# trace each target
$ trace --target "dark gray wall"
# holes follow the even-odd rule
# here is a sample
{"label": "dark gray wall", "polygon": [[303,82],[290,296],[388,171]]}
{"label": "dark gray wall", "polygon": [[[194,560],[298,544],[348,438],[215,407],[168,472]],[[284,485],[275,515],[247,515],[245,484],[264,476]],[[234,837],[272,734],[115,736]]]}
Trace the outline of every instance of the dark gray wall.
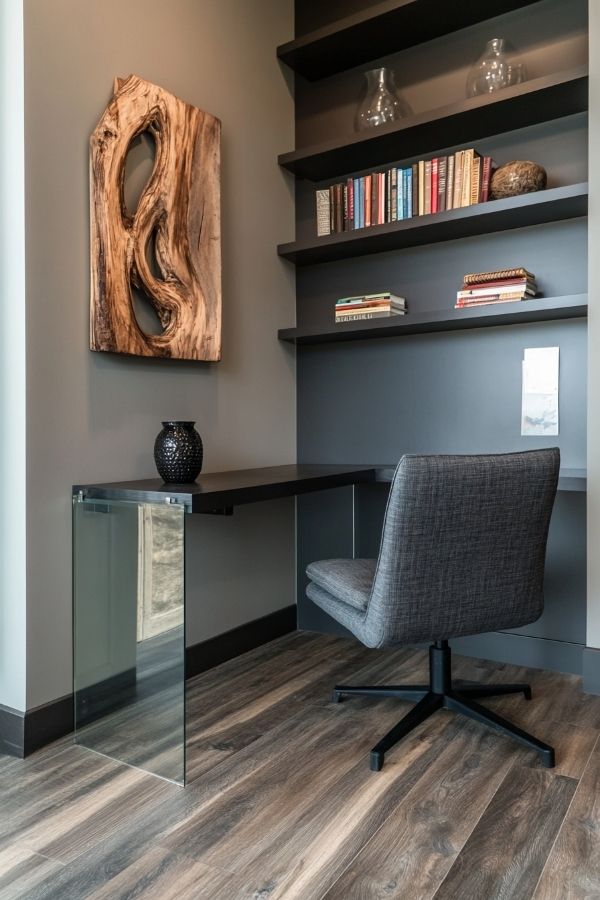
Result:
{"label": "dark gray wall", "polygon": [[[586,466],[586,320],[569,321],[303,347],[298,351],[298,461],[386,463],[396,461],[405,452],[496,452],[559,445],[565,467]],[[522,264],[537,274],[540,291],[548,297],[587,291],[587,220],[576,220],[298,269],[297,276],[297,324],[332,324],[334,300],[341,296],[387,289],[406,297],[410,311],[443,309],[451,306],[465,272]],[[509,36],[533,76],[579,64],[586,59],[586,3],[546,0],[536,6],[389,58],[415,112],[461,98],[467,68],[490,36]],[[536,624],[520,630],[522,661],[540,659],[529,654],[530,638],[579,646],[585,644],[585,495],[560,493],[553,516],[548,553],[545,614]],[[537,160],[547,168],[550,186],[587,180],[587,117],[580,115],[472,143],[483,153],[490,153],[499,164],[517,158]],[[560,346],[560,435],[556,438],[525,438],[520,436],[521,364],[524,347]],[[354,71],[311,85],[298,79],[296,117],[297,143],[308,144],[351,130],[352,113],[362,73]],[[347,547],[348,507],[332,499],[325,510],[310,502],[299,504],[299,534],[303,560],[334,543]],[[359,488],[355,496],[357,555],[376,555],[387,490],[383,485]],[[297,183],[297,237],[314,235],[314,184]],[[302,627],[328,630],[335,627],[303,597],[302,578],[299,585],[299,620]],[[464,648],[472,652],[497,652],[484,640]],[[542,659],[564,665],[550,650]],[[334,529],[336,513],[340,538],[325,537]]]}

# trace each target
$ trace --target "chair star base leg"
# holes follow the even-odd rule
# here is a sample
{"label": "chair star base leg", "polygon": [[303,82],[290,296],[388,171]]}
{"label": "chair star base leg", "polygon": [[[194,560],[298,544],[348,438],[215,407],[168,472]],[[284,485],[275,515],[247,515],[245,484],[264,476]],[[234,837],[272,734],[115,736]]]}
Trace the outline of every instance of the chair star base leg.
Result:
{"label": "chair star base leg", "polygon": [[457,712],[499,731],[539,754],[543,765],[551,769],[555,764],[554,749],[475,701],[480,698],[521,693],[530,701],[532,695],[530,685],[524,683],[508,684],[465,684],[452,682],[450,664],[450,649],[446,640],[435,643],[430,649],[430,685],[351,686],[347,685],[336,685],[333,691],[333,702],[340,702],[344,695],[353,695],[418,701],[415,706],[373,747],[370,756],[370,769],[379,772],[384,765],[385,754],[408,734],[439,709],[444,708]]}

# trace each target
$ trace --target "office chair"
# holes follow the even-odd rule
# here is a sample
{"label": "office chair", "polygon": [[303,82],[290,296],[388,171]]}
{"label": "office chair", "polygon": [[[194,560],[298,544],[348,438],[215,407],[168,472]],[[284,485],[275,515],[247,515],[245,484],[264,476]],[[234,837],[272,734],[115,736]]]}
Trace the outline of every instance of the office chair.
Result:
{"label": "office chair", "polygon": [[380,771],[387,751],[439,708],[451,709],[492,727],[539,753],[544,766],[554,767],[554,749],[478,703],[480,698],[518,692],[531,699],[529,684],[459,684],[452,681],[450,638],[515,628],[536,621],[543,611],[543,577],[548,530],[557,487],[560,457],[558,448],[494,455],[405,455],[396,468],[387,504],[378,559],[337,559],[314,562],[307,567],[307,596],[370,649],[432,641],[429,651],[429,684],[378,686],[335,685],[332,699],[338,703],[344,695],[361,695],[417,701],[416,706],[377,743],[370,753],[371,770]]}

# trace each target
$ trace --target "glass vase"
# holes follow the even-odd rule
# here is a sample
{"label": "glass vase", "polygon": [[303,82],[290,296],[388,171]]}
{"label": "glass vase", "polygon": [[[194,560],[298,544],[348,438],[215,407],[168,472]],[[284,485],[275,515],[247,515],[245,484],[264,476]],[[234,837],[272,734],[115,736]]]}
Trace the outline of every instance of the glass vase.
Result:
{"label": "glass vase", "polygon": [[507,58],[504,39],[494,38],[488,42],[482,55],[469,72],[467,80],[467,98],[485,95],[526,80],[526,74],[523,64]]}
{"label": "glass vase", "polygon": [[380,126],[392,122],[410,114],[410,106],[397,95],[393,72],[385,67],[381,67],[364,72],[366,81],[365,93],[356,111],[355,120],[355,131],[361,131]]}

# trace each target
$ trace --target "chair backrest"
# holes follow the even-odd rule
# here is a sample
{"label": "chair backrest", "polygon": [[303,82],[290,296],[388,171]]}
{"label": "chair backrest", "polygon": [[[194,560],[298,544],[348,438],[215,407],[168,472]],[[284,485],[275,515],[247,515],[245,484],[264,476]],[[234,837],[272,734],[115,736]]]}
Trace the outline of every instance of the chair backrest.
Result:
{"label": "chair backrest", "polygon": [[535,621],[542,613],[544,566],[549,523],[557,488],[560,454],[557,448],[495,455],[405,455],[399,462],[392,483],[386,511],[377,568],[365,621],[372,646],[440,639],[516,627]]}

